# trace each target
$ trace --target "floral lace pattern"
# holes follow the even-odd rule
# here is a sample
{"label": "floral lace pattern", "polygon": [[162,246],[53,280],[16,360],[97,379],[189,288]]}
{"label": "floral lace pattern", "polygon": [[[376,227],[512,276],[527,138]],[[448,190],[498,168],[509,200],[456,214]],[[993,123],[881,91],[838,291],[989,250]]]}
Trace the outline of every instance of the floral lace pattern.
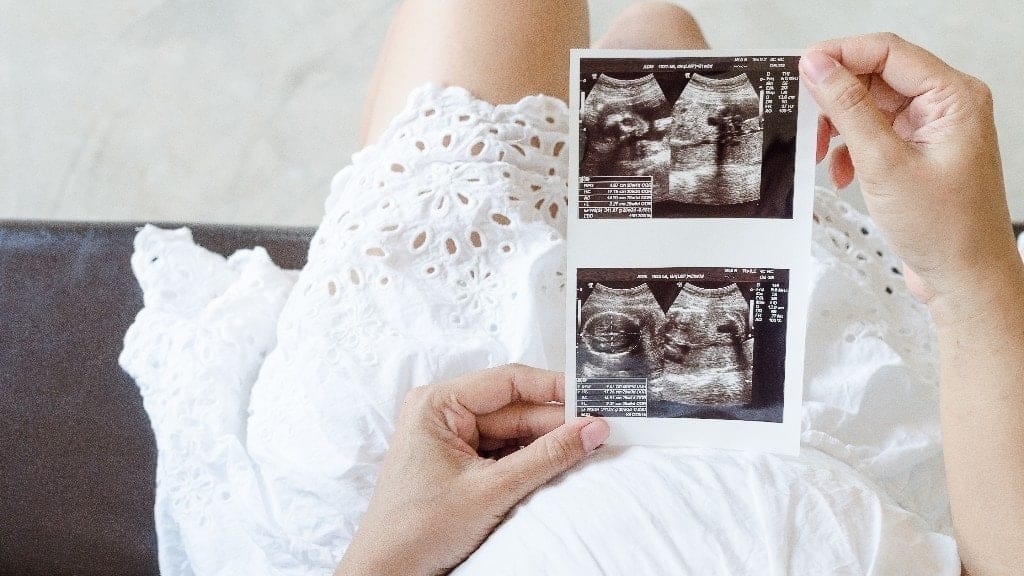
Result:
{"label": "floral lace pattern", "polygon": [[[222,258],[194,245],[187,230],[165,231],[147,226],[138,236],[132,264],[145,294],[145,305],[126,337],[121,363],[140,386],[159,446],[156,515],[162,574],[329,574],[342,554],[365,510],[405,391],[412,387],[511,361],[559,369],[564,363],[564,263],[568,120],[566,105],[550,97],[527,98],[514,105],[492,106],[457,88],[420,87],[378,143],[354,155],[352,164],[337,174],[324,216],[300,274],[276,268],[260,248]],[[698,540],[712,521],[720,534],[731,534],[745,558],[735,564],[654,533],[643,573],[714,572],[728,565],[822,566],[818,555],[833,554],[836,565],[897,574],[903,566],[934,568],[955,563],[942,487],[934,358],[926,313],[906,297],[898,268],[875,229],[829,192],[818,191],[813,254],[817,264],[808,347],[802,455],[799,460],[722,451],[611,449],[565,479],[542,489],[509,518],[457,573],[537,573],[536,560],[554,575],[615,569],[622,528],[659,527]],[[861,520],[828,524],[829,510],[843,510]],[[660,496],[657,499],[630,497],[638,481]],[[787,518],[816,527],[797,539]],[[734,508],[706,499],[720,493]],[[531,542],[531,560],[522,556],[523,542]],[[607,503],[605,510],[593,510],[595,496]],[[818,501],[801,501],[801,494],[818,494]],[[837,533],[849,542],[836,549]]]}

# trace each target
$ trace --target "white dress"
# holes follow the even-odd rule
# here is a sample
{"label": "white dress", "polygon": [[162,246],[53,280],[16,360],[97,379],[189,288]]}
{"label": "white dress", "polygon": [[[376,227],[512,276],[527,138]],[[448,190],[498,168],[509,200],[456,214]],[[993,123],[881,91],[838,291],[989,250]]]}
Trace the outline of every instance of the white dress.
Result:
{"label": "white dress", "polygon": [[[132,266],[145,294],[145,306],[127,333],[121,363],[140,387],[159,445],[156,514],[161,573],[170,576],[197,574],[327,574],[336,566],[367,505],[403,394],[410,388],[500,363],[517,362],[556,369],[563,367],[564,254],[567,108],[559,99],[531,96],[514,105],[492,106],[457,88],[418,88],[378,144],[362,150],[336,178],[302,272],[279,270],[261,248],[240,251],[226,259],[195,245],[187,229],[169,231],[148,226],[138,233]],[[907,295],[896,261],[872,224],[828,191],[818,191],[813,251],[816,268],[808,332],[801,456],[797,458],[714,450],[604,447],[579,467],[525,500],[456,574],[960,574],[942,473],[934,335],[925,310]]]}

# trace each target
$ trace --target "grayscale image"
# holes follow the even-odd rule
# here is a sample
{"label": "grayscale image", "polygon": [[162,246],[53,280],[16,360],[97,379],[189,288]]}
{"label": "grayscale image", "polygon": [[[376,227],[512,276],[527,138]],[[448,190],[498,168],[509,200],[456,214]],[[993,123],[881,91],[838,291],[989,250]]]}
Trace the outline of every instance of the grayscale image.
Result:
{"label": "grayscale image", "polygon": [[762,148],[762,122],[759,97],[745,73],[716,79],[694,73],[673,108],[674,128],[669,139],[672,161],[667,197],[655,199],[694,204],[724,205],[759,201],[760,195]]}
{"label": "grayscale image", "polygon": [[666,418],[683,417],[780,421],[783,395],[788,271],[720,268],[677,268],[669,269],[578,269],[576,366],[578,415]]}
{"label": "grayscale image", "polygon": [[669,218],[792,218],[797,122],[798,56],[690,57],[653,57],[645,58],[581,58],[579,62],[579,127],[580,141],[578,197],[580,219]]}
{"label": "grayscale image", "polygon": [[623,79],[601,74],[583,104],[581,113],[584,138],[581,142],[583,173],[610,176],[650,176],[655,197],[667,194],[667,178],[670,162],[669,148],[664,136],[672,122],[670,105],[653,75],[649,74],[633,79]]}
{"label": "grayscale image", "polygon": [[578,363],[578,372],[584,377],[634,377],[657,376],[661,371],[661,327],[664,323],[664,314],[647,284],[641,284],[628,288],[613,288],[600,283],[595,283],[586,301],[581,307],[580,330],[581,344]]}
{"label": "grayscale image", "polygon": [[748,303],[735,283],[718,288],[703,288],[695,284],[685,283],[671,305],[659,330],[659,345],[664,361],[660,375],[653,375],[650,390],[652,399],[699,405],[742,405],[750,402],[754,342],[748,322]]}

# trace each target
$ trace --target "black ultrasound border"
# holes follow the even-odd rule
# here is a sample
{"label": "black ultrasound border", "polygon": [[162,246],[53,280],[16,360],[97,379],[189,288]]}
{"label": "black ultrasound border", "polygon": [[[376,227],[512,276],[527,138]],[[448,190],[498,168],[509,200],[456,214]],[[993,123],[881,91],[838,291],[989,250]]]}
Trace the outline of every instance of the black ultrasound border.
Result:
{"label": "black ultrasound border", "polygon": [[[705,406],[681,404],[668,401],[657,401],[652,415],[652,403],[648,403],[648,418],[667,419],[681,418],[756,421],[782,423],[784,407],[786,343],[789,316],[788,312],[779,323],[771,323],[764,319],[751,325],[754,343],[751,403],[744,406]],[[592,290],[586,284],[596,282],[614,288],[628,288],[647,283],[664,313],[682,288],[675,284],[688,282],[698,285],[736,283],[749,301],[756,284],[779,284],[786,289],[779,293],[779,303],[789,309],[788,295],[790,271],[786,269],[759,269],[756,273],[729,268],[690,267],[686,268],[582,268],[577,270],[576,299],[579,307],[584,303]],[[587,381],[580,376],[579,348],[582,344],[578,315],[575,329],[577,384]],[[701,276],[693,279],[673,278],[650,279],[654,276],[682,275]],[[759,280],[758,275],[769,270],[775,277],[771,280]],[[586,412],[604,417],[639,419],[636,417]],[[576,416],[583,415],[576,406]]]}
{"label": "black ultrasound border", "polygon": [[[793,210],[799,89],[792,91],[794,112],[786,115],[777,113],[765,114],[763,124],[762,167],[760,200],[753,206],[748,204],[713,206],[686,204],[670,201],[655,202],[652,208],[654,218],[737,218],[792,219]],[[593,87],[596,77],[602,74],[621,79],[633,79],[653,75],[671,107],[675,103],[688,81],[685,74],[695,72],[708,77],[728,77],[744,71],[753,85],[757,88],[760,74],[770,69],[785,70],[798,77],[799,56],[787,56],[753,54],[745,56],[683,56],[636,58],[580,57],[579,62],[579,93],[587,96]],[[585,151],[582,144],[585,136],[581,107],[575,120],[579,126],[580,144],[577,167],[581,177],[589,175],[582,173]],[[711,68],[675,69],[658,69],[657,64],[708,64]],[[600,219],[628,219],[627,215]],[[753,57],[767,61],[752,61]],[[644,65],[655,65],[651,69]]]}

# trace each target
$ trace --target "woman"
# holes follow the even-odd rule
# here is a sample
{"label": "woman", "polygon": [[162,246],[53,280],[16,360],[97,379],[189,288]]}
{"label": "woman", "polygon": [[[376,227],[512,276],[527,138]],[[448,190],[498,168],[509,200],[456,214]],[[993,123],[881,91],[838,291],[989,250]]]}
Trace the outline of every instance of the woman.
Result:
{"label": "woman", "polygon": [[[585,459],[609,434],[601,419],[563,420],[563,376],[554,372],[509,363],[561,366],[564,247],[565,143],[569,117],[564,103],[537,93],[566,98],[568,48],[588,46],[586,3],[581,1],[407,0],[395,16],[373,78],[362,125],[364,148],[336,178],[306,266],[298,277],[277,269],[260,250],[238,253],[226,262],[194,246],[186,232],[140,231],[132,264],[146,295],[146,306],[127,335],[121,362],[140,384],[160,449],[157,508],[161,571],[166,574],[261,573],[306,574],[337,567],[338,574],[433,574],[459,567],[461,573],[945,573],[998,574],[1024,566],[1024,390],[1024,271],[1010,232],[988,89],[914,45],[887,34],[829,41],[810,48],[801,60],[802,76],[828,119],[819,124],[818,161],[825,157],[833,135],[846,138],[831,154],[831,178],[841,188],[859,174],[868,208],[904,265],[891,256],[874,226],[825,191],[817,196],[814,252],[818,271],[811,302],[801,458],[696,450],[609,449]],[[622,13],[596,47],[691,49],[707,47],[693,18],[669,3],[638,3]],[[929,313],[938,337],[941,387],[934,378]],[[944,453],[939,449],[937,415],[940,389]],[[957,541],[947,527],[950,507]]]}

